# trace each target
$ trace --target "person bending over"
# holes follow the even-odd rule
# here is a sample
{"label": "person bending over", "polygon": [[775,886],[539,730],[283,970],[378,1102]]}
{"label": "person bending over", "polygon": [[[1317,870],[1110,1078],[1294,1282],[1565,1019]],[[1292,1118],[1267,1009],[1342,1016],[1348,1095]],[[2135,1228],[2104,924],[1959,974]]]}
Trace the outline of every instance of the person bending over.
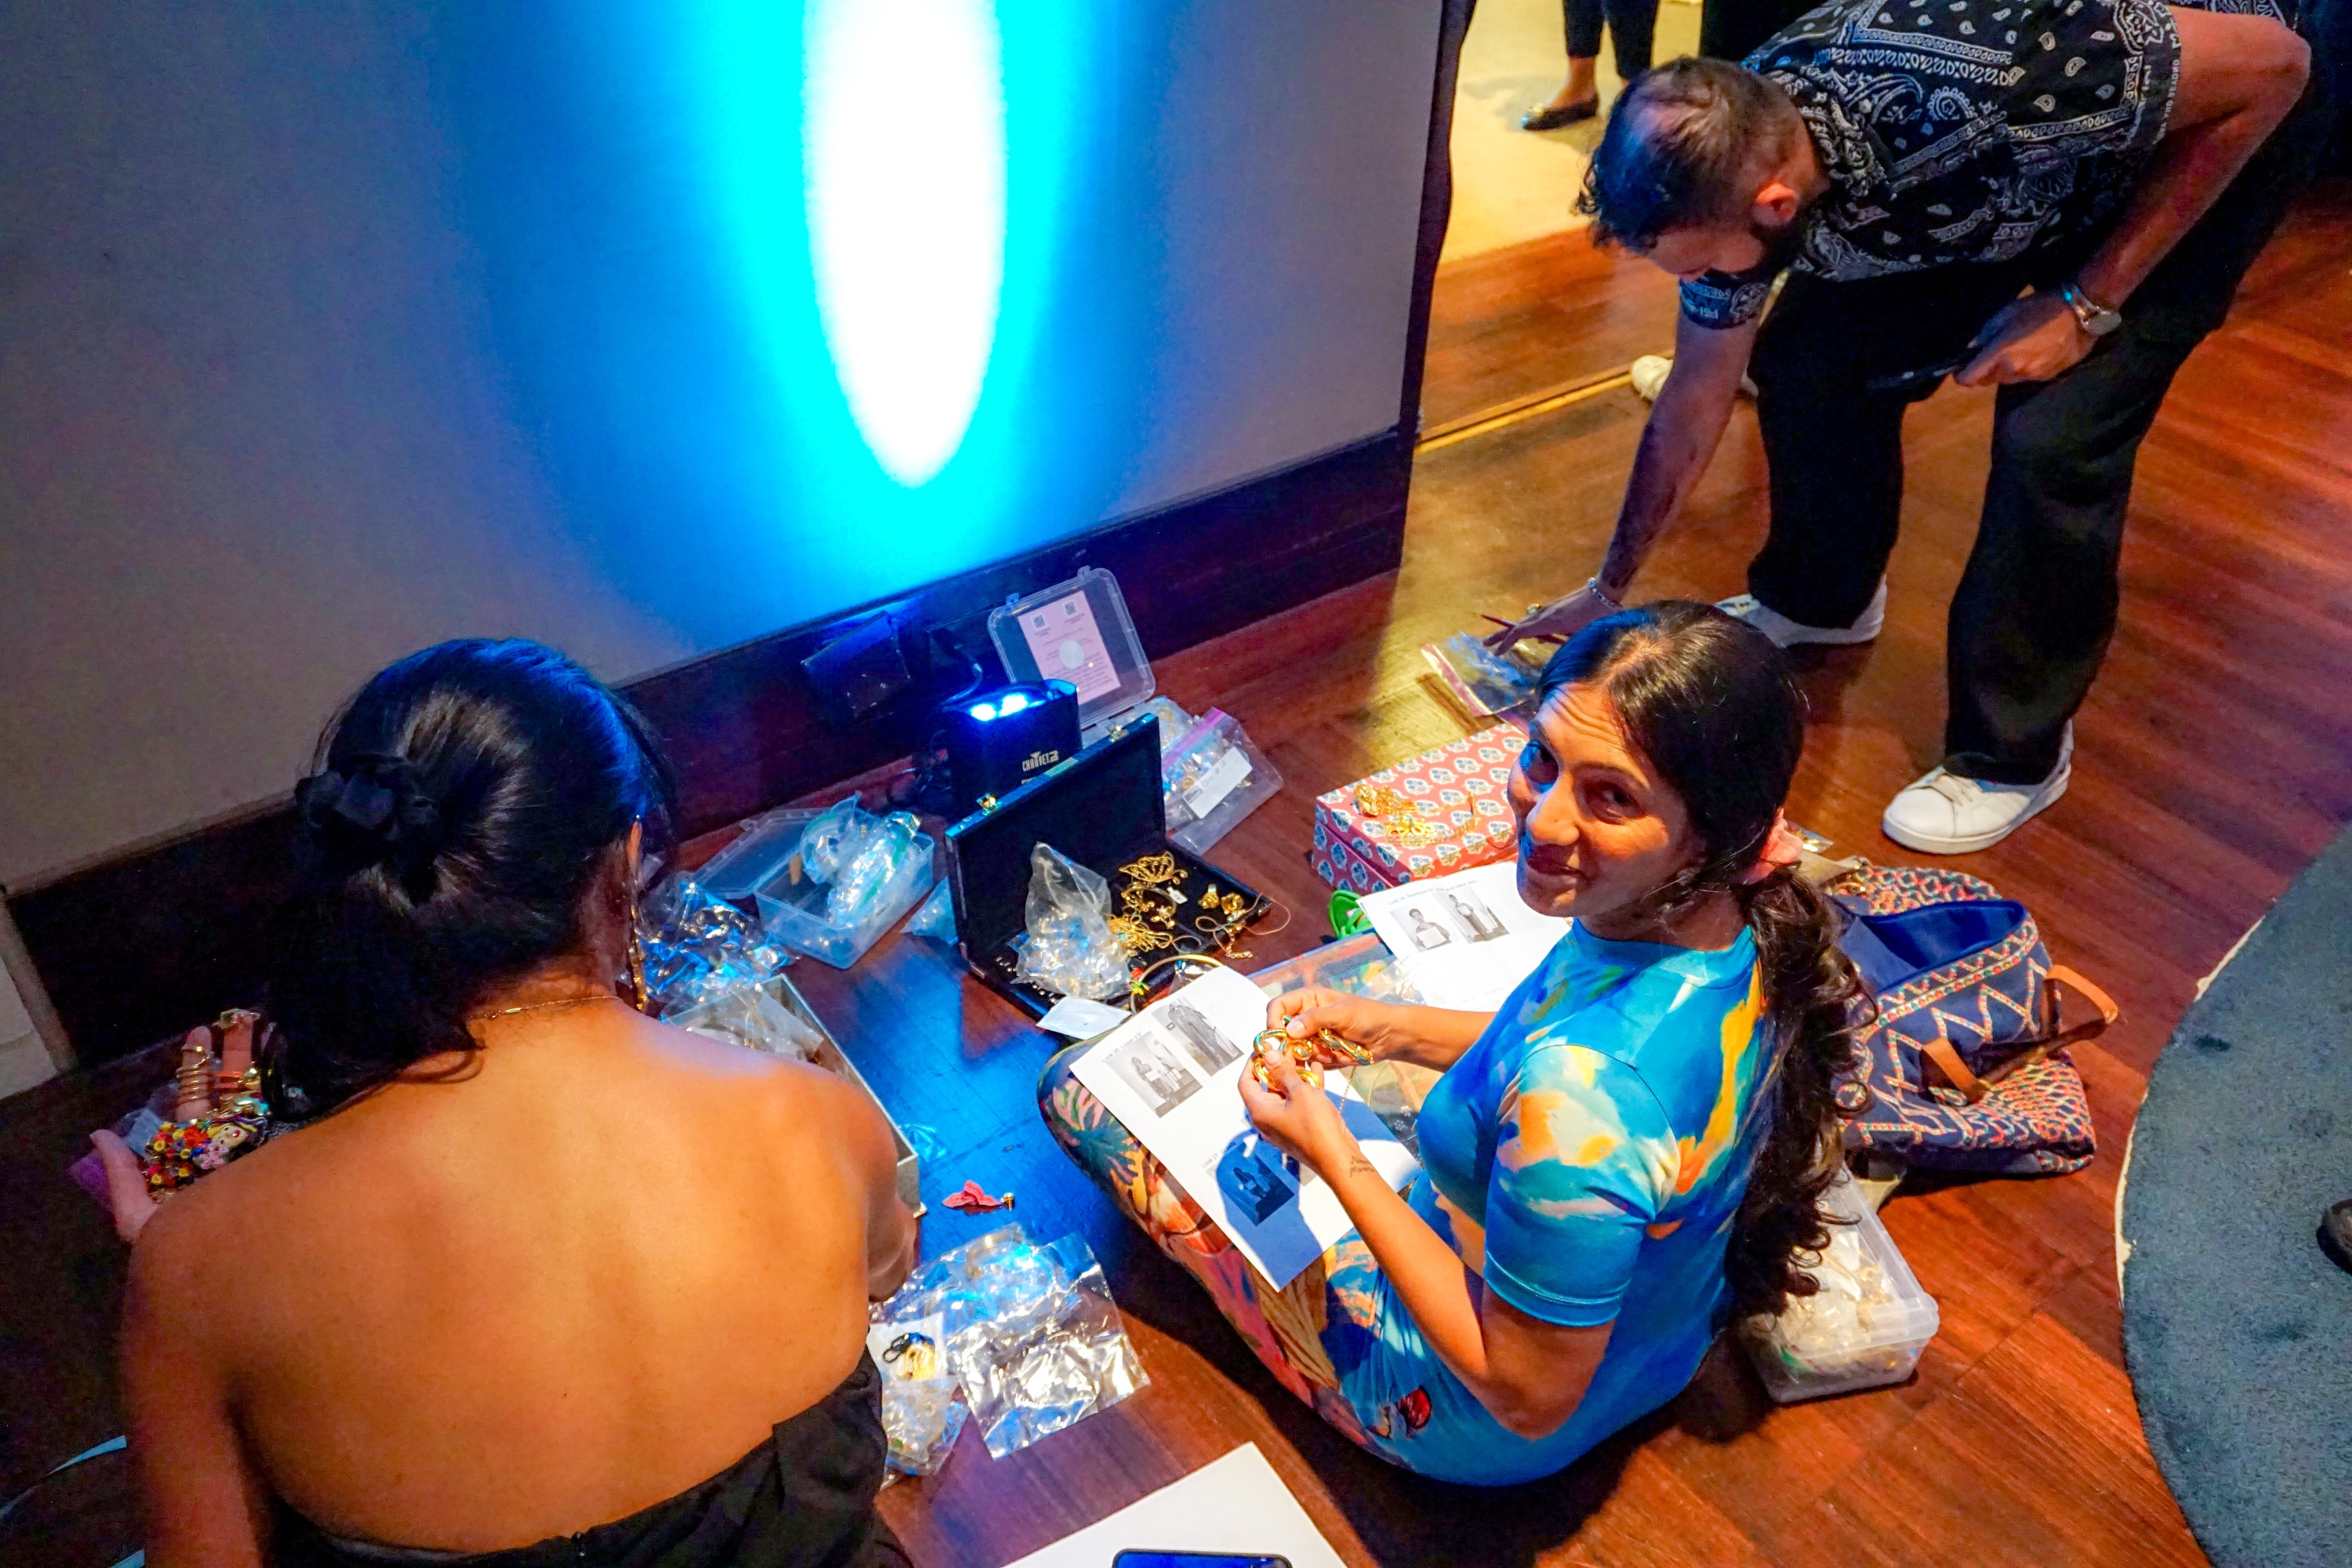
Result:
{"label": "person bending over", "polygon": [[[2309,50],[2268,0],[2244,0],[2239,16],[2142,0],[1832,0],[1783,30],[1740,66],[1685,58],[1650,72],[1620,97],[1579,199],[1601,239],[1623,244],[1684,280],[1675,361],[1644,430],[1612,541],[1592,580],[1493,639],[1570,631],[1612,610],[1711,458],[1745,371],[1752,373],[1770,480],[1770,531],[1742,596],[1724,603],[1786,645],[1864,643],[1877,636],[1902,494],[1902,416],[1949,374],[1967,385],[2000,384],[1979,534],[1950,610],[1944,761],[1888,805],[1884,831],[1910,848],[1948,854],[1985,848],[2060,797],[2071,776],[2071,719],[2088,692],[2116,620],[2118,555],[2137,450],[2183,360],[2217,324],[2309,162],[2326,120],[2315,97],[2280,131],[2305,88]],[[1776,271],[1789,274],[1777,305],[1763,316]]]}
{"label": "person bending over", "polygon": [[617,997],[644,837],[666,824],[669,776],[640,717],[574,663],[530,642],[456,642],[413,656],[372,679],[331,725],[318,773],[299,790],[304,884],[273,925],[263,1067],[274,1106],[307,1111],[295,1127],[155,1207],[121,1142],[102,1137],[119,1227],[133,1241],[122,1334],[122,1383],[156,1568],[436,1563],[536,1546],[499,1563],[904,1563],[870,1509],[885,1463],[877,1375],[863,1349],[866,1300],[895,1289],[915,1256],[916,1225],[897,1199],[888,1126],[868,1099],[832,1075],[654,1023]]}
{"label": "person bending over", "polygon": [[1539,712],[1508,788],[1519,830],[1518,893],[1529,907],[1574,923],[1494,1016],[1372,1002],[1312,987],[1275,1000],[1269,1022],[1303,1037],[1328,1028],[1389,1061],[1436,1071],[1416,1124],[1425,1170],[1405,1195],[1392,1192],[1360,1152],[1329,1098],[1284,1066],[1271,1093],[1244,1076],[1242,1093],[1257,1129],[1332,1187],[1355,1227],[1286,1289],[1274,1292],[1057,1058],[1040,1085],[1046,1118],[1066,1150],[1212,1296],[1278,1379],[1353,1441],[1395,1464],[1447,1481],[1494,1487],[1551,1474],[1683,1389],[1727,1319],[1780,1309],[1789,1291],[1811,1291],[1793,1257],[1828,1240],[1819,1202],[1841,1161],[1835,1082],[1854,1065],[1849,1014],[1861,994],[1825,899],[1794,875],[1797,848],[1779,813],[1801,748],[1802,705],[1783,656],[1762,633],[1709,606],[1662,602],[1586,626],[1546,666]]}

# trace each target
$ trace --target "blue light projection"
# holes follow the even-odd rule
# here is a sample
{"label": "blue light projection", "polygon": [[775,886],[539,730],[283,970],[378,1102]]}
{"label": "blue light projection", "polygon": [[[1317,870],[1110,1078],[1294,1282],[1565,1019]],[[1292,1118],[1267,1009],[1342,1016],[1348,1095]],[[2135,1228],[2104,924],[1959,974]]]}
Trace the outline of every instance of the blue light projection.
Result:
{"label": "blue light projection", "polygon": [[994,342],[1003,280],[1006,231],[1006,121],[1002,38],[993,0],[807,0],[803,17],[803,168],[806,228],[820,316],[836,375],[860,432],[886,471],[903,486],[919,486],[937,475],[961,446],[978,404]]}

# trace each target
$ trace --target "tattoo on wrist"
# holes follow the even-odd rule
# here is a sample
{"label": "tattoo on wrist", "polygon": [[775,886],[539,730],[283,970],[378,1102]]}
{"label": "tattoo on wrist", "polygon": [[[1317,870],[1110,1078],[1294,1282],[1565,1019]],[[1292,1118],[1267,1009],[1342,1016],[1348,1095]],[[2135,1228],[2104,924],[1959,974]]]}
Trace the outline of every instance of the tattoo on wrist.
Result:
{"label": "tattoo on wrist", "polygon": [[1359,1149],[1350,1155],[1346,1173],[1350,1177],[1379,1175],[1378,1170]]}

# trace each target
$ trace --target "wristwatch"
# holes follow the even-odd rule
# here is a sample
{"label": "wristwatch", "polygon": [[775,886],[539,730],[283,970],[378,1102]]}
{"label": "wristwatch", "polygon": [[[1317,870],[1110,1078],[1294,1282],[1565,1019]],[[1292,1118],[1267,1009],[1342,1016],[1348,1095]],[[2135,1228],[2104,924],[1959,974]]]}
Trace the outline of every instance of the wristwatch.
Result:
{"label": "wristwatch", "polygon": [[2071,280],[2061,287],[2060,295],[2074,314],[2083,331],[2095,338],[2103,337],[2117,330],[2124,322],[2118,310],[2095,301]]}

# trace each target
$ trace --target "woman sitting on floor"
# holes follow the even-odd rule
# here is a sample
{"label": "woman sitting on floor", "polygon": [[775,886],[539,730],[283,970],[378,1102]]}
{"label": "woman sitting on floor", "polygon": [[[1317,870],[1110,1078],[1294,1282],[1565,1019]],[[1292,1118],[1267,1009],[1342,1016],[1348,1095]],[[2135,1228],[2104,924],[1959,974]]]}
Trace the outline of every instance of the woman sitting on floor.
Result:
{"label": "woman sitting on floor", "polygon": [[1330,1100],[1284,1065],[1270,1093],[1243,1076],[1243,1095],[1257,1129],[1334,1188],[1356,1228],[1285,1290],[1273,1292],[1058,1058],[1040,1088],[1048,1121],[1067,1150],[1213,1296],[1277,1378],[1362,1447],[1419,1473],[1459,1483],[1501,1486],[1549,1475],[1680,1392],[1728,1317],[1779,1309],[1790,1290],[1809,1291],[1793,1255],[1828,1239],[1818,1203],[1840,1160],[1835,1082],[1853,1064],[1848,1010],[1862,994],[1824,899],[1793,874],[1797,848],[1779,814],[1802,745],[1802,703],[1782,655],[1763,634],[1708,606],[1668,602],[1621,613],[1580,631],[1549,661],[1531,738],[1510,781],[1523,900],[1575,923],[1494,1016],[1381,1003],[1311,988],[1276,1000],[1269,1020],[1301,1037],[1327,1028],[1385,1060],[1438,1071],[1417,1121],[1425,1173],[1402,1196],[1365,1161]]}
{"label": "woman sitting on floor", "polygon": [[151,1561],[176,1565],[463,1563],[494,1552],[499,1568],[581,1561],[702,1564],[904,1563],[871,1510],[885,1459],[877,1371],[864,1352],[866,1300],[895,1289],[914,1256],[916,1226],[897,1198],[888,1125],[867,1098],[830,1074],[656,1024],[619,999],[644,836],[664,825],[669,778],[640,717],[574,663],[530,642],[454,642],[415,655],[373,679],[332,725],[320,772],[299,791],[305,882],[274,927],[264,1071],[277,1106],[306,1100],[302,1123],[155,1207],[127,1149],[101,1134],[118,1226],[132,1239],[121,1377],[147,1508]]}

